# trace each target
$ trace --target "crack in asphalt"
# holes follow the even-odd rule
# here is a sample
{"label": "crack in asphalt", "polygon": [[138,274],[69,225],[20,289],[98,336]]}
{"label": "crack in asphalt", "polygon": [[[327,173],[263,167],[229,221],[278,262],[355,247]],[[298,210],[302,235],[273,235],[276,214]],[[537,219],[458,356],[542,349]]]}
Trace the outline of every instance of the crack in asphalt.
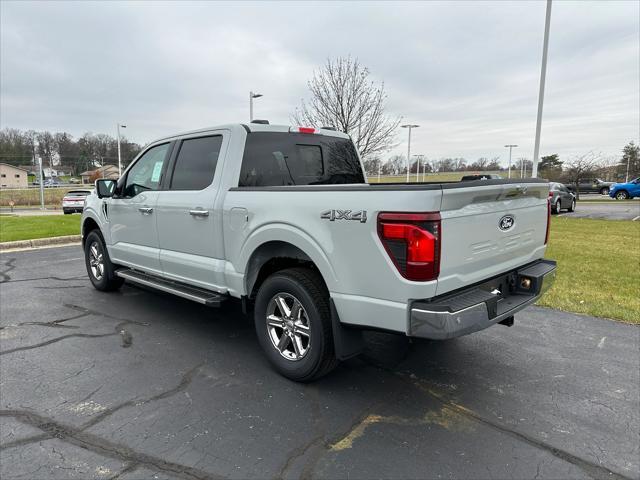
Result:
{"label": "crack in asphalt", "polygon": [[55,276],[39,277],[12,280],[6,273],[9,270],[4,270],[6,271],[0,272],[0,277],[5,278],[2,280],[0,280],[0,284],[9,283],[13,283],[35,281],[43,280],[66,281],[70,281],[75,280],[82,279],[86,278],[86,275],[80,275],[72,277],[67,278],[63,278]]}
{"label": "crack in asphalt", "polygon": [[[24,410],[0,410],[0,417],[12,417],[23,423],[37,428],[47,434],[49,438],[56,438],[75,446],[91,451],[100,455],[119,460],[130,465],[143,466],[156,471],[166,472],[187,480],[222,480],[226,477],[212,474],[196,468],[172,462],[150,455],[136,451],[127,446],[108,441],[92,434],[84,432],[80,429],[60,423],[36,413]],[[1,451],[10,448],[5,445],[0,447]],[[24,445],[13,442],[13,446]]]}
{"label": "crack in asphalt", "polygon": [[[325,429],[322,420],[321,410],[317,390],[309,385],[305,385],[305,390],[311,395],[311,414],[312,420],[316,434],[305,444],[295,448],[291,453],[287,455],[287,459],[279,471],[274,477],[278,479],[283,479],[298,459],[302,458],[313,448],[319,445],[323,445],[325,438]],[[325,451],[321,451],[309,459],[304,465],[300,478],[308,478],[305,474],[308,470],[313,468]]]}
{"label": "crack in asphalt", "polygon": [[10,281],[11,281],[11,277],[8,275],[8,271],[9,272],[16,268],[15,262],[17,258],[11,258],[4,262],[3,265],[4,267],[8,267],[1,271],[0,272],[0,283],[4,283]]}
{"label": "crack in asphalt", "polygon": [[75,326],[62,325],[62,323],[84,317],[89,315],[89,313],[82,313],[77,315],[47,322],[25,322],[4,326],[0,326],[0,330],[7,328],[19,327],[28,325],[31,326],[41,326],[57,328],[65,328],[76,329],[81,327]]}
{"label": "crack in asphalt", "polygon": [[120,334],[116,331],[115,333],[97,334],[87,334],[79,333],[66,335],[59,337],[43,342],[37,344],[31,345],[0,351],[0,355],[4,355],[14,353],[19,351],[23,351],[35,349],[56,343],[60,341],[65,340],[71,338],[99,338],[113,336]]}
{"label": "crack in asphalt", "polygon": [[[188,466],[164,460],[154,456],[135,451],[129,447],[111,442],[85,431],[99,423],[123,408],[142,405],[155,401],[168,398],[186,390],[200,371],[204,364],[199,364],[187,371],[176,386],[145,399],[137,400],[129,400],[106,410],[82,425],[78,428],[63,424],[34,412],[26,410],[0,410],[0,416],[12,417],[21,422],[39,429],[44,433],[6,443],[0,446],[0,451],[54,438],[59,439],[65,442],[91,451],[98,454],[118,459],[128,465],[110,479],[112,480],[141,467],[146,467],[156,471],[167,472],[189,480],[222,480],[226,477],[213,474]],[[97,392],[101,387],[89,393],[89,397]]]}
{"label": "crack in asphalt", "polygon": [[175,387],[145,399],[138,400],[132,399],[105,410],[82,425],[81,430],[84,430],[93,426],[120,410],[127,407],[136,406],[140,406],[155,401],[170,397],[187,389],[201,369],[204,364],[201,363],[188,371],[184,374],[180,382]]}
{"label": "crack in asphalt", "polygon": [[433,398],[445,406],[450,408],[457,413],[484,425],[490,427],[536,448],[546,451],[555,457],[567,462],[581,469],[591,477],[597,480],[632,480],[631,478],[610,470],[566,451],[548,444],[528,434],[512,429],[493,420],[485,417],[472,410],[460,405],[446,395],[441,394],[424,385],[418,380],[413,379],[401,372],[394,371],[378,366],[388,372],[402,379],[409,384],[421,391],[428,394]]}

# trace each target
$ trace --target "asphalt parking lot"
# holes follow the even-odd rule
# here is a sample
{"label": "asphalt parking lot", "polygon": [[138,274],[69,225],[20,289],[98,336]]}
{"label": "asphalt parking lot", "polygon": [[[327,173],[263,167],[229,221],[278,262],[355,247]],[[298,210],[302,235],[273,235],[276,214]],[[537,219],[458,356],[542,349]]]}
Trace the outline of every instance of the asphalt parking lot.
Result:
{"label": "asphalt parking lot", "polygon": [[497,326],[474,335],[447,342],[409,341],[403,336],[369,334],[366,354],[342,364],[331,376],[307,385],[293,383],[275,374],[261,356],[250,318],[242,316],[236,302],[217,311],[174,297],[129,286],[112,295],[94,291],[86,277],[80,246],[3,253],[0,257],[0,476],[4,479],[76,478],[163,479],[308,478],[577,478],[619,479],[640,477],[638,432],[640,428],[640,331],[639,327],[533,307],[517,316],[514,328]]}
{"label": "asphalt parking lot", "polygon": [[558,216],[565,216],[573,218],[585,218],[615,220],[640,220],[640,202],[638,199],[623,201],[617,201],[612,199],[609,201],[589,202],[581,201],[577,202],[576,211],[570,213],[564,210]]}

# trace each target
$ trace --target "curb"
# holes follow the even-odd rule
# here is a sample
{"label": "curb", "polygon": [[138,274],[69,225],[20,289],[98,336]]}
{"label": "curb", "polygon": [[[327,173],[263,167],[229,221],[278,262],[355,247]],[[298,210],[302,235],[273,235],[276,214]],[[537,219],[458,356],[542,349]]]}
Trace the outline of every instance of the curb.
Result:
{"label": "curb", "polygon": [[60,245],[81,242],[81,235],[70,235],[64,236],[26,240],[24,240],[5,242],[0,242],[0,251],[3,251],[17,249],[25,249],[50,246],[55,245]]}

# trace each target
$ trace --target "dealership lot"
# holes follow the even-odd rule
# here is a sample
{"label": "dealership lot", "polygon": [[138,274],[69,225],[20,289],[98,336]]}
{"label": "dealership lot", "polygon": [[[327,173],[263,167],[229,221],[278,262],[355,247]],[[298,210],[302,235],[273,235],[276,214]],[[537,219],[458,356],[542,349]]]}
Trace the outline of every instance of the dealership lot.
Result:
{"label": "dealership lot", "polygon": [[262,358],[249,317],[241,315],[237,302],[215,311],[177,298],[125,285],[119,293],[105,294],[93,290],[86,276],[80,247],[76,246],[1,254],[0,259],[0,302],[1,478],[7,478],[179,478],[508,478],[639,478],[640,471],[637,433],[640,427],[639,383],[640,342],[639,327],[533,307],[518,315],[514,328],[498,327],[449,342],[409,341],[405,337],[370,333],[366,355],[346,362],[328,377],[308,385],[295,384],[274,373]]}
{"label": "dealership lot", "polygon": [[612,199],[609,201],[603,199],[603,201],[593,202],[578,201],[576,211],[570,213],[563,210],[560,216],[565,216],[575,218],[587,218],[613,220],[640,220],[640,200],[638,199],[623,201],[616,201]]}

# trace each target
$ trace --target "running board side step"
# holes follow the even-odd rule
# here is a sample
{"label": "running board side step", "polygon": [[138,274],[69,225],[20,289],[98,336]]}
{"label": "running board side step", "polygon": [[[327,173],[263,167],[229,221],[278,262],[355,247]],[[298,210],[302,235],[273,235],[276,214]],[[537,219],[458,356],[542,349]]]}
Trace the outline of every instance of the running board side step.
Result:
{"label": "running board side step", "polygon": [[221,294],[200,288],[187,285],[130,269],[126,268],[122,268],[115,271],[116,275],[128,281],[169,293],[212,307],[219,307],[228,296]]}

